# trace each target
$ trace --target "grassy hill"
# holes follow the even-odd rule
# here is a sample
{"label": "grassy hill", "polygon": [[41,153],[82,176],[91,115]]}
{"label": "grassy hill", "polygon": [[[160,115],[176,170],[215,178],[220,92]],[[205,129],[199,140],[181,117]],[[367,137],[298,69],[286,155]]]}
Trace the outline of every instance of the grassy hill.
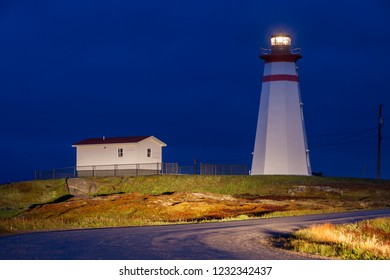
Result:
{"label": "grassy hill", "polygon": [[302,185],[307,186],[351,187],[362,190],[367,189],[371,189],[374,187],[390,187],[390,180],[384,180],[379,181],[367,179],[343,178],[334,178],[307,176],[230,176],[205,176],[180,175],[176,176],[157,176],[135,177],[97,178],[90,178],[97,183],[100,193],[108,193],[117,191],[128,192],[136,192],[152,194],[157,194],[170,191],[197,192],[207,192],[232,195],[243,193],[257,194],[262,195],[274,195],[279,194],[286,195],[286,191],[289,187]]}
{"label": "grassy hill", "polygon": [[390,180],[380,180],[295,176],[204,176],[181,175],[177,176],[117,177],[87,178],[96,188],[94,195],[89,197],[71,197],[65,179],[22,182],[0,185],[0,232],[14,232],[49,229],[158,224],[172,222],[204,221],[212,219],[262,217],[268,217],[274,215],[296,215],[300,214],[390,207]]}

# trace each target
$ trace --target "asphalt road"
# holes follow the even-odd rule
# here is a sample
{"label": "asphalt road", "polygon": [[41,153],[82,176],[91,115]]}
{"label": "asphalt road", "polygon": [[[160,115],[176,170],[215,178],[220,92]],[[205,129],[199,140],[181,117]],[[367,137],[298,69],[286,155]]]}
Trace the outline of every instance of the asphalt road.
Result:
{"label": "asphalt road", "polygon": [[293,230],[313,224],[330,222],[335,223],[345,223],[385,216],[390,216],[390,209],[378,210],[290,217],[231,222],[178,225],[116,228],[80,230],[43,232],[10,236],[0,238],[0,259],[26,259],[31,260],[35,259],[48,260],[56,259],[65,260],[71,259],[80,260],[86,259],[97,260],[117,260],[134,259],[141,260],[210,259],[214,260],[233,259],[247,260],[252,259],[284,260],[291,259],[310,259],[310,257],[291,253],[267,246],[264,241],[268,237],[279,234],[287,234]]}

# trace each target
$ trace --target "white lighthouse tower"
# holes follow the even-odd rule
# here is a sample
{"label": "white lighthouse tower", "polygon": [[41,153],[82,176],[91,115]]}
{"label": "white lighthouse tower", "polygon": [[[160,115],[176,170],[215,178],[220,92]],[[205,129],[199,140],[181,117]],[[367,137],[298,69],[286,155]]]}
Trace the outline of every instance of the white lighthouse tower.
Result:
{"label": "white lighthouse tower", "polygon": [[271,50],[263,50],[260,58],[265,61],[257,128],[251,173],[253,175],[273,174],[292,175],[311,175],[311,170],[307,143],[304,122],[297,70],[296,61],[301,58],[300,51],[291,49],[291,37],[287,35],[275,35],[271,37]]}

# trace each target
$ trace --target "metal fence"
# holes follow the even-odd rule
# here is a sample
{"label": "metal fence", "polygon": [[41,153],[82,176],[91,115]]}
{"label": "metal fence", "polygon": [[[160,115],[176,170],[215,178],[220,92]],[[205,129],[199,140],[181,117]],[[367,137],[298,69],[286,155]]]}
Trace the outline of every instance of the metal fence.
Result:
{"label": "metal fence", "polygon": [[170,174],[178,174],[178,163],[140,163],[138,164],[126,164],[104,165],[81,166],[77,166],[77,177],[86,177],[90,176],[94,177],[105,176],[145,176],[149,175]]}
{"label": "metal fence", "polygon": [[61,168],[46,170],[36,170],[35,173],[35,180],[53,179],[64,178],[77,177],[77,174],[76,167],[71,167]]}
{"label": "metal fence", "polygon": [[200,166],[200,175],[248,175],[248,168],[246,164],[205,164],[201,163]]}
{"label": "metal fence", "polygon": [[192,164],[192,166],[179,166],[178,169],[178,174],[185,175],[190,175],[197,174],[196,166],[195,168]]}
{"label": "metal fence", "polygon": [[143,164],[127,164],[105,165],[98,165],[82,166],[62,168],[47,170],[35,170],[35,180],[64,178],[83,177],[135,176],[159,175],[162,174],[175,175],[179,174],[184,175],[193,175],[197,174],[204,175],[248,175],[248,168],[246,164],[208,164],[200,163],[200,165],[184,166],[179,166],[178,163],[147,163]]}
{"label": "metal fence", "polygon": [[48,179],[66,178],[75,177],[89,177],[112,176],[145,176],[149,175],[170,174],[178,174],[178,163],[147,163],[143,164],[127,164],[105,165],[78,166],[76,167],[62,168],[47,170],[35,170],[35,180]]}

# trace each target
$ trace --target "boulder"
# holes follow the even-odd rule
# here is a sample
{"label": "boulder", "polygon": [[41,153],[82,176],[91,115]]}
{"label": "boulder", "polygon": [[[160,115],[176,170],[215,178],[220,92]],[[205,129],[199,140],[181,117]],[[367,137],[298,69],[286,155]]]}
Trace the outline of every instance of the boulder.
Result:
{"label": "boulder", "polygon": [[69,194],[75,196],[87,196],[96,194],[97,190],[97,188],[94,182],[90,180],[83,178],[68,178],[67,181],[67,185],[69,190]]}

